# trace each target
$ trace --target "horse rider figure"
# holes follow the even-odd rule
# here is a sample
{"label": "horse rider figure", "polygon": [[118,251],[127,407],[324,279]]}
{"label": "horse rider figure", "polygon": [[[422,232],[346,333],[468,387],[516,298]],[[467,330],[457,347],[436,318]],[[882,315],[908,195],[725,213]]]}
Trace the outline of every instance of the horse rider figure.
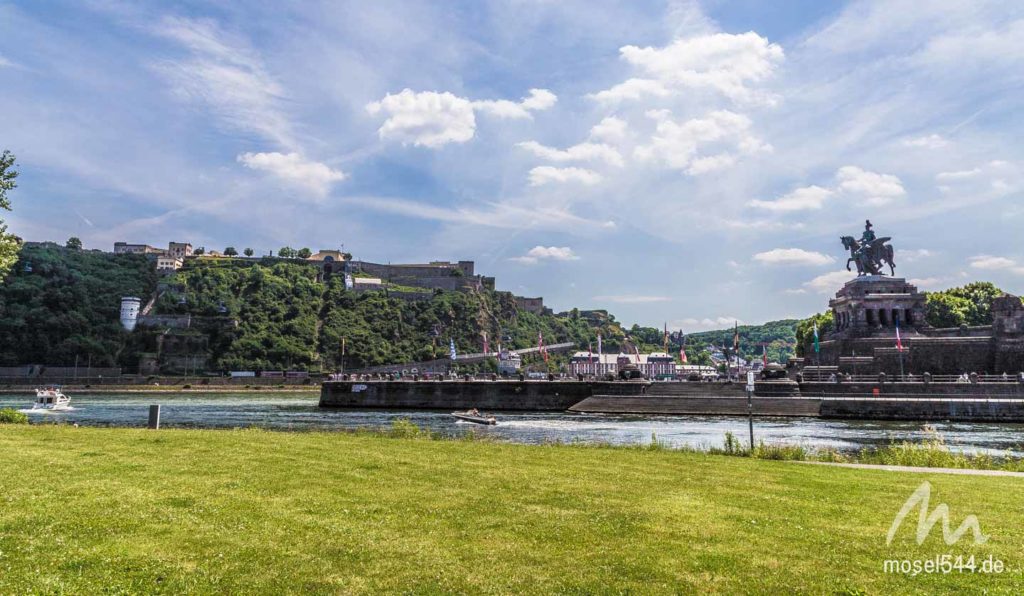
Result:
{"label": "horse rider figure", "polygon": [[877,273],[873,256],[873,244],[876,239],[876,235],[872,229],[872,225],[869,219],[865,221],[865,229],[860,240],[860,247],[857,251],[856,256],[861,265],[862,270],[871,274]]}
{"label": "horse rider figure", "polygon": [[885,243],[891,239],[888,237],[878,238],[874,232],[870,220],[865,220],[865,229],[859,241],[855,238],[850,236],[841,236],[840,239],[844,247],[850,251],[850,257],[847,262],[847,269],[849,271],[851,262],[857,263],[858,275],[880,275],[883,263],[889,265],[890,275],[894,275],[894,252],[893,247]]}

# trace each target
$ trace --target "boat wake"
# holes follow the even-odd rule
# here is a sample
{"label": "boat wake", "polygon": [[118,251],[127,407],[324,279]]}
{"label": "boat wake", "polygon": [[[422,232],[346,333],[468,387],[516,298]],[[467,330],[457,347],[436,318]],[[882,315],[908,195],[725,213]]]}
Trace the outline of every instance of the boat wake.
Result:
{"label": "boat wake", "polygon": [[18,412],[29,414],[56,414],[74,411],[79,409],[71,406],[58,409],[34,408],[29,408],[19,409]]}

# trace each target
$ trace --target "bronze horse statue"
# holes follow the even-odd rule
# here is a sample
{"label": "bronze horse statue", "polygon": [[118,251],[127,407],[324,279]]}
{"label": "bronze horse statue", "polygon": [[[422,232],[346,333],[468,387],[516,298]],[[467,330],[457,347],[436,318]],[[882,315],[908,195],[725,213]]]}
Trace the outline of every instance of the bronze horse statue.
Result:
{"label": "bronze horse statue", "polygon": [[858,276],[883,274],[881,272],[883,263],[888,265],[890,269],[890,275],[894,275],[894,250],[891,245],[885,244],[890,238],[884,237],[870,242],[866,245],[862,245],[853,236],[840,236],[843,247],[851,252],[846,265],[847,271],[851,270],[850,262],[857,264]]}

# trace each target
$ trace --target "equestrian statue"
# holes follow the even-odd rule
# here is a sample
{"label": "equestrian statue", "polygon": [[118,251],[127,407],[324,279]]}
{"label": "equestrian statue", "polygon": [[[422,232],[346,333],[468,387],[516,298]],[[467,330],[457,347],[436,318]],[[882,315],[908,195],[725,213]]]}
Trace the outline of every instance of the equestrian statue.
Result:
{"label": "equestrian statue", "polygon": [[867,219],[864,233],[859,241],[851,236],[844,236],[840,238],[844,248],[850,251],[850,256],[846,265],[847,271],[851,270],[850,263],[856,263],[858,276],[873,275],[884,275],[881,270],[884,263],[890,267],[890,275],[894,275],[894,251],[891,245],[885,244],[892,238],[888,237],[877,238],[873,231],[871,222]]}

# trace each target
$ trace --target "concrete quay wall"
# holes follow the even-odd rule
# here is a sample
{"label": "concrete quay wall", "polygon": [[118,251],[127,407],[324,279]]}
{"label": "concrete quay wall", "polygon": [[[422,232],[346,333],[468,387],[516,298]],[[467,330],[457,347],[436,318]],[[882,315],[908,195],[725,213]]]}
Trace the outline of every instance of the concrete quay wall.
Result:
{"label": "concrete quay wall", "polygon": [[407,409],[448,409],[452,410],[474,408],[491,411],[509,410],[532,411],[563,411],[597,393],[640,394],[648,387],[646,383],[621,382],[617,383],[564,381],[331,381],[323,383],[321,390],[320,407],[333,407]]}
{"label": "concrete quay wall", "polygon": [[891,399],[868,398],[862,399],[832,398],[821,400],[820,416],[824,418],[933,421],[1008,422],[1024,422],[1024,400],[947,399],[927,399],[913,398]]}
{"label": "concrete quay wall", "polygon": [[[803,397],[843,397],[874,396],[876,389],[879,397],[917,397],[941,399],[983,399],[1009,398],[1024,399],[1024,384],[1015,382],[952,383],[894,382],[880,383],[876,382],[858,383],[803,382],[799,386],[799,395]],[[757,386],[760,391],[761,382]],[[764,386],[773,384],[769,382]]]}
{"label": "concrete quay wall", "polygon": [[[746,398],[728,397],[693,397],[635,396],[616,396],[601,395],[588,398],[569,408],[572,412],[671,415],[748,415],[748,403]],[[801,398],[760,398],[756,397],[751,400],[753,414],[758,416],[819,417],[821,400]]]}

